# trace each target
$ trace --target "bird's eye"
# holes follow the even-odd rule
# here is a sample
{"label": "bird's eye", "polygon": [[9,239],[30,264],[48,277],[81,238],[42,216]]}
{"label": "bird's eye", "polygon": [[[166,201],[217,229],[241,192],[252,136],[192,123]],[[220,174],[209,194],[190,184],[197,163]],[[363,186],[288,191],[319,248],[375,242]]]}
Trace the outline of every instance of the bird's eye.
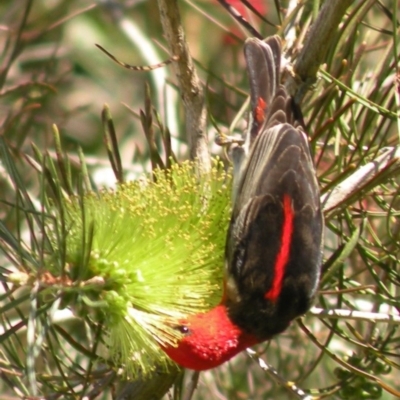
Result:
{"label": "bird's eye", "polygon": [[187,326],[183,325],[178,325],[180,326],[176,326],[176,329],[183,334],[186,335],[190,334],[190,330]]}

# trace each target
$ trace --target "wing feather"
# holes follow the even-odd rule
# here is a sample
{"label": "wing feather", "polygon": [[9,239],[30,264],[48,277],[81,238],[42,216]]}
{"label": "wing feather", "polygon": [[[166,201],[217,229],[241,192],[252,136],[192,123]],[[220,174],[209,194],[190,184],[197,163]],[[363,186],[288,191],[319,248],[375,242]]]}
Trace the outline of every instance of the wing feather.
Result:
{"label": "wing feather", "polygon": [[[226,297],[231,319],[237,324],[258,337],[265,339],[285,329],[292,319],[305,312],[309,308],[317,286],[321,261],[321,247],[323,223],[319,197],[318,183],[302,121],[301,113],[283,86],[279,84],[281,49],[281,41],[275,36],[264,41],[254,38],[246,40],[245,54],[250,82],[253,120],[250,129],[249,149],[243,160],[239,175],[226,246]],[[289,252],[282,266],[276,260],[284,240]],[[286,220],[290,220],[290,238],[283,235],[283,226]],[[266,296],[274,283],[280,296]],[[284,276],[275,282],[276,268],[283,268]],[[290,211],[284,204],[284,199],[290,199]],[[289,211],[290,219],[286,218]]]}

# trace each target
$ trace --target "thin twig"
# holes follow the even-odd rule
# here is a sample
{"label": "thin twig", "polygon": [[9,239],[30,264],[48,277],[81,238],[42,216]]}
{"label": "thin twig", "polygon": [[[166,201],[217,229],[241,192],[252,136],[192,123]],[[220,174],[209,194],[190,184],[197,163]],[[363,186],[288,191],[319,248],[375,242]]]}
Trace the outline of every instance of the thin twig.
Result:
{"label": "thin twig", "polygon": [[183,398],[183,400],[191,400],[197,387],[199,379],[200,373],[199,371],[194,371],[196,372],[193,372],[192,376],[188,385],[187,388],[186,392]]}
{"label": "thin twig", "polygon": [[365,321],[377,323],[378,322],[400,324],[400,316],[396,315],[392,315],[384,313],[380,313],[357,311],[340,309],[328,310],[314,307],[308,312],[311,314],[322,318],[337,319],[344,320],[342,319],[351,320]]}
{"label": "thin twig", "polygon": [[303,400],[310,400],[314,398],[305,392],[300,388],[296,386],[294,382],[286,381],[288,380],[283,379],[273,367],[265,362],[263,359],[257,356],[256,352],[250,349],[245,350],[249,356],[258,363],[262,370],[268,373],[269,376],[273,378],[273,380],[286,389],[297,398]]}

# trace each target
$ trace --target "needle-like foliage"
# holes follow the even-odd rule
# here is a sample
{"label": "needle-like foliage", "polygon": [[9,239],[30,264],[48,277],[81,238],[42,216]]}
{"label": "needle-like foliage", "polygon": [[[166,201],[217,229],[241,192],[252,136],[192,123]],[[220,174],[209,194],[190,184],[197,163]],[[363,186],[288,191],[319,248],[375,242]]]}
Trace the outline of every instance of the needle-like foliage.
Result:
{"label": "needle-like foliage", "polygon": [[[324,260],[319,293],[313,310],[270,343],[258,346],[256,356],[241,355],[219,368],[202,374],[195,392],[196,380],[177,380],[178,369],[166,358],[159,345],[179,338],[179,319],[189,313],[209,309],[221,299],[224,245],[230,205],[229,159],[212,143],[221,133],[240,135],[245,131],[248,88],[242,51],[246,35],[216,1],[178,2],[183,28],[205,98],[209,117],[196,132],[185,131],[193,123],[189,98],[196,95],[196,87],[187,87],[184,107],[179,97],[182,73],[175,77],[176,63],[186,63],[184,56],[169,66],[145,74],[124,70],[98,51],[94,44],[99,43],[125,64],[152,65],[176,55],[157,42],[165,39],[155,2],[108,2],[89,4],[75,0],[52,1],[0,1],[0,394],[15,398],[161,398],[175,381],[175,398],[193,399],[236,398],[273,399],[279,398],[398,399],[400,270],[399,265],[399,146],[398,3],[391,0],[339,1],[347,6],[325,44],[323,60],[315,77],[303,82],[295,67],[309,38],[310,27],[320,18],[323,5],[337,1],[250,1],[255,13],[238,1],[231,1],[264,37],[278,33],[284,40],[287,81],[303,89],[299,95],[325,208]],[[222,156],[205,175],[193,162],[183,162],[192,149],[188,147],[195,135],[209,138],[210,154]],[[103,111],[104,143],[99,114],[105,102],[110,106]],[[144,79],[151,84],[143,95]]]}

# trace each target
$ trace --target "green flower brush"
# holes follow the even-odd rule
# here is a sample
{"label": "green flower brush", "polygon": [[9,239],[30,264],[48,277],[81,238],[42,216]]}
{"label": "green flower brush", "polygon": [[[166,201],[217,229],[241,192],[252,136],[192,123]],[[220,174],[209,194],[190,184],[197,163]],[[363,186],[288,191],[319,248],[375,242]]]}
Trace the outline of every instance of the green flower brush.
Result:
{"label": "green flower brush", "polygon": [[116,190],[104,190],[98,194],[92,193],[66,201],[64,209],[67,233],[64,250],[68,274],[72,282],[81,282],[79,293],[73,302],[80,313],[93,313],[102,320],[107,331],[106,338],[111,358],[119,365],[123,365],[129,377],[150,372],[156,367],[167,366],[170,361],[159,345],[175,344],[182,336],[177,328],[179,320],[190,314],[206,311],[216,305],[220,299],[222,290],[225,237],[230,215],[231,177],[225,171],[221,161],[215,160],[210,173],[199,175],[194,161],[175,164],[168,170],[154,170],[154,181],[146,179],[120,184]]}

